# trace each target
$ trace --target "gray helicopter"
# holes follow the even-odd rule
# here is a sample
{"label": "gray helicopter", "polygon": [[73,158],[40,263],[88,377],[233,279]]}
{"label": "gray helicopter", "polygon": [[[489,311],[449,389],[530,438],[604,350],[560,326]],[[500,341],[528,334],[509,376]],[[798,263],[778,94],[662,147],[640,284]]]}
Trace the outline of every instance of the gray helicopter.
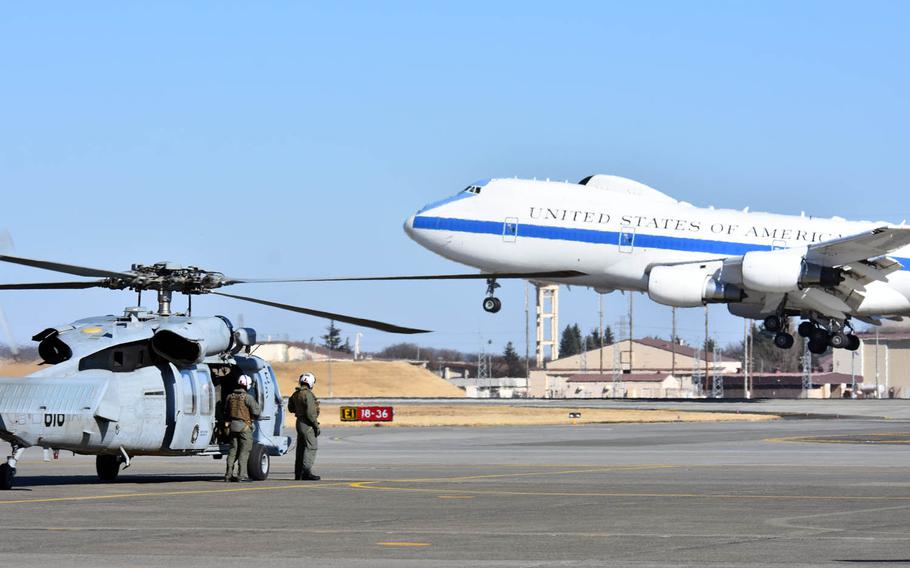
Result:
{"label": "gray helicopter", "polygon": [[[247,471],[253,479],[264,480],[269,474],[270,458],[286,454],[292,440],[282,434],[284,411],[277,378],[269,363],[251,353],[257,337],[252,328],[236,328],[226,316],[192,317],[192,296],[202,294],[213,294],[393,333],[413,334],[427,331],[382,322],[215,291],[224,286],[248,283],[299,282],[303,279],[238,279],[216,272],[162,262],[147,266],[136,264],[129,271],[119,272],[1,254],[0,261],[92,278],[97,280],[11,284],[0,284],[0,290],[48,290],[100,288],[137,291],[140,305],[142,291],[157,291],[157,312],[131,306],[121,315],[91,317],[44,330],[34,336],[42,362],[49,366],[24,378],[0,378],[0,438],[10,443],[12,453],[0,467],[0,489],[9,489],[13,485],[17,464],[26,448],[33,446],[96,456],[96,470],[100,481],[110,482],[138,456],[210,455],[219,460],[229,450],[222,412],[224,400],[235,387],[240,376],[248,375],[253,383],[250,392],[261,405],[262,413],[254,419],[254,446]],[[173,313],[171,305],[174,292],[187,295],[187,313]]]}

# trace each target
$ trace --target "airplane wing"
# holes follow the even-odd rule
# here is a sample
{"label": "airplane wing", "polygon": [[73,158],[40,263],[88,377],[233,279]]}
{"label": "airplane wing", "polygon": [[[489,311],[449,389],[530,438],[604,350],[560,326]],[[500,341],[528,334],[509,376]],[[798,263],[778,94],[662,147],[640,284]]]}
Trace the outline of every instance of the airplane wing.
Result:
{"label": "airplane wing", "polygon": [[[886,255],[910,244],[910,227],[892,227],[882,226],[857,234],[822,242],[806,247],[805,261],[821,266],[841,269],[844,277],[840,283],[830,288],[810,286],[786,294],[786,303],[789,308],[814,311],[832,317],[844,319],[854,312],[865,299],[868,285],[873,282],[886,280],[887,276],[904,267],[899,261]],[[745,290],[753,302],[765,303],[764,309],[770,308],[771,303],[785,300],[783,296],[775,294],[763,294]],[[881,323],[877,320],[866,323]]]}
{"label": "airplane wing", "polygon": [[865,232],[815,244],[809,246],[806,255],[806,260],[813,263],[831,267],[842,266],[852,262],[865,261],[884,256],[891,252],[910,244],[910,227],[891,227],[883,226]]}

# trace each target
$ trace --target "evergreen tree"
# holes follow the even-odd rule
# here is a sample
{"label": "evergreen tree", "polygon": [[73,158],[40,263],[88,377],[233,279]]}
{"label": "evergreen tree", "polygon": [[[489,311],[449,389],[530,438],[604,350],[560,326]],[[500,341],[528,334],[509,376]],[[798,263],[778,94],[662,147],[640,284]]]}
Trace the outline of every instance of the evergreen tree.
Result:
{"label": "evergreen tree", "polygon": [[601,346],[601,339],[600,332],[598,328],[594,328],[585,338],[585,350],[588,351],[599,349]]}
{"label": "evergreen tree", "polygon": [[507,371],[507,377],[524,377],[526,373],[525,367],[514,346],[510,340],[505,347],[503,354],[503,358]]}
{"label": "evergreen tree", "polygon": [[335,326],[334,322],[332,319],[327,329],[327,333],[320,338],[323,340],[322,346],[333,351],[339,351],[342,347],[342,342],[339,328]]}
{"label": "evergreen tree", "polygon": [[580,353],[584,345],[582,335],[578,324],[572,324],[566,326],[561,336],[559,351],[559,357],[565,357],[575,355]]}
{"label": "evergreen tree", "polygon": [[[750,327],[753,335],[753,372],[758,373],[772,373],[776,371],[789,372],[797,372],[801,370],[803,349],[801,338],[798,338],[791,349],[778,349],[773,342],[773,334],[765,332],[758,326],[754,324]],[[728,346],[724,351],[725,355],[742,360],[744,350],[744,344],[742,340]],[[813,358],[813,364],[817,366],[817,361]]]}
{"label": "evergreen tree", "polygon": [[604,345],[610,345],[614,343],[615,339],[614,334],[610,326],[606,326],[604,329]]}

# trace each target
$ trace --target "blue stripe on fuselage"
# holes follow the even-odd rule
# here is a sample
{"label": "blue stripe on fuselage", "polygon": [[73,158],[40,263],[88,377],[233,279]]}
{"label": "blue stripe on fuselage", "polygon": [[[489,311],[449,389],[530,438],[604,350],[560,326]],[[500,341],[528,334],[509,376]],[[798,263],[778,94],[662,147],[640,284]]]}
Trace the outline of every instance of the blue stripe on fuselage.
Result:
{"label": "blue stripe on fuselage", "polygon": [[[752,251],[768,251],[774,248],[769,245],[754,244],[635,233],[633,245],[637,247],[700,253],[736,256]],[[523,237],[600,244],[619,245],[620,232],[536,225],[518,223],[518,236]],[[413,229],[440,230],[481,234],[504,235],[504,222],[421,216],[416,216],[413,222]],[[910,259],[894,258],[904,265],[905,270],[910,269]]]}

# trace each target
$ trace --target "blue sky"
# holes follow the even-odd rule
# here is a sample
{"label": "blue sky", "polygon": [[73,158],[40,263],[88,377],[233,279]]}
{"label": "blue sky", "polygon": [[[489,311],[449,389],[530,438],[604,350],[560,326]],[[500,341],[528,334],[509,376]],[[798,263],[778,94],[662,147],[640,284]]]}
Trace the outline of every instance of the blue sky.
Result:
{"label": "blue sky", "polygon": [[[163,259],[191,263],[241,276],[336,275],[452,272],[461,268],[416,246],[401,231],[402,220],[420,205],[452,193],[478,177],[513,176],[577,180],[594,172],[628,176],[695,204],[897,221],[910,216],[907,196],[910,67],[909,5],[899,2],[347,3],[175,3],[4,5],[0,10],[0,226],[12,233],[18,254],[119,269]],[[481,312],[482,283],[451,282],[247,286],[234,292],[439,330],[421,342],[473,351],[488,339],[498,351],[507,340],[524,343],[524,284],[505,283],[501,296],[506,307],[495,317]],[[39,329],[92,314],[116,312],[134,300],[129,293],[93,292],[5,292],[0,301],[21,341]],[[239,316],[262,332],[305,339],[323,334],[323,321],[206,296],[196,302],[197,311]],[[562,291],[562,323],[577,321],[588,330],[597,324],[597,294],[577,288]],[[642,333],[669,334],[670,310],[636,297],[636,328]],[[714,332],[722,345],[741,337],[742,323],[713,306]],[[680,333],[693,342],[702,334],[702,310],[680,311]],[[56,279],[48,272],[3,266],[0,281]],[[364,348],[378,349],[401,338],[365,330]],[[605,297],[606,321],[615,321],[627,303],[622,296]]]}

